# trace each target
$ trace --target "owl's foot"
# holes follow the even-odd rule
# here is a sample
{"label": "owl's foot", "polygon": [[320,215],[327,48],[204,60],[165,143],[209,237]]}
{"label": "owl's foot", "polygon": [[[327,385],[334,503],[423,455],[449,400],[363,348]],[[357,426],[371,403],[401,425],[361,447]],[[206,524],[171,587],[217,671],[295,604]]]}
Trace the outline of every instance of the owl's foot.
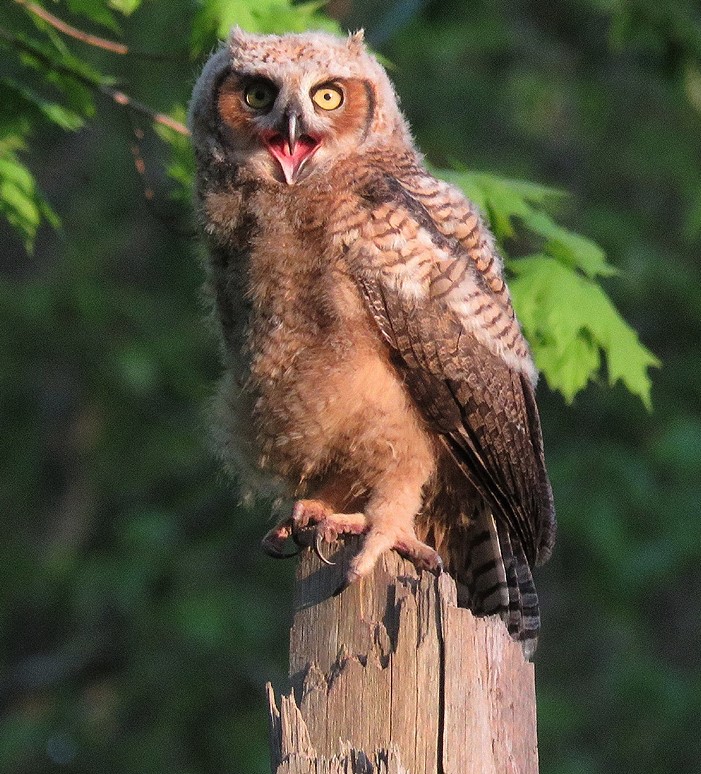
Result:
{"label": "owl's foot", "polygon": [[440,576],[443,569],[443,563],[438,553],[430,546],[420,541],[412,528],[400,527],[394,524],[370,525],[364,513],[336,513],[321,500],[298,500],[294,505],[292,514],[267,533],[262,543],[264,551],[275,558],[294,556],[298,553],[284,553],[283,546],[290,537],[298,546],[312,546],[321,560],[328,565],[334,565],[322,554],[321,542],[333,542],[343,535],[366,535],[362,548],[352,560],[346,578],[334,593],[339,594],[349,585],[370,573],[381,555],[386,551],[394,549],[402,556],[411,561],[418,570],[426,570]]}
{"label": "owl's foot", "polygon": [[383,528],[379,526],[371,528],[368,532],[361,550],[352,560],[345,579],[333,593],[337,595],[350,585],[370,573],[381,555],[391,549],[396,550],[399,554],[413,563],[417,570],[426,570],[437,576],[443,572],[443,563],[438,553],[430,546],[420,541],[412,530],[391,527]]}
{"label": "owl's foot", "polygon": [[323,563],[331,566],[335,564],[325,557],[321,548],[322,542],[333,543],[342,535],[360,535],[367,531],[367,519],[363,513],[334,513],[330,507],[321,501],[317,500],[300,500],[295,503],[291,519],[293,540],[302,545],[313,545],[315,552]]}
{"label": "owl's foot", "polygon": [[262,542],[262,548],[269,555],[275,558],[287,558],[297,555],[299,551],[288,553],[284,552],[284,546],[290,537],[299,546],[312,546],[321,560],[328,565],[334,565],[322,554],[321,542],[334,542],[339,536],[347,534],[358,535],[363,534],[367,529],[367,520],[363,513],[345,514],[334,513],[332,509],[320,500],[307,499],[298,501],[294,504],[292,515],[282,521],[266,534]]}
{"label": "owl's foot", "polygon": [[263,550],[267,555],[277,559],[290,558],[299,554],[299,549],[289,552],[285,552],[284,547],[288,540],[292,535],[292,527],[290,519],[285,519],[279,523],[265,535],[261,542],[261,546]]}

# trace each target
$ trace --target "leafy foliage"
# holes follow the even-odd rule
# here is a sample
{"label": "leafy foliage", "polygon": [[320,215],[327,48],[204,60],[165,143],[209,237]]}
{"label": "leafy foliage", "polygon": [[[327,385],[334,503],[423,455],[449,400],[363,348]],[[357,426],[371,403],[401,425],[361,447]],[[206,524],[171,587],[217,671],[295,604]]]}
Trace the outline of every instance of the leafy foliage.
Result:
{"label": "leafy foliage", "polygon": [[659,365],[659,361],[640,343],[636,334],[622,319],[600,286],[548,255],[535,255],[515,261],[512,267],[517,277],[511,284],[516,309],[526,334],[531,341],[538,342],[534,349],[537,364],[546,376],[549,386],[560,391],[570,401],[600,369],[600,349],[607,355],[609,381],[612,386],[619,379],[650,408],[650,381],[647,371],[650,366]]}
{"label": "leafy foliage", "polygon": [[59,219],[37,189],[36,182],[30,171],[19,159],[14,150],[22,147],[18,137],[14,136],[0,142],[0,210],[0,214],[7,218],[8,222],[19,231],[23,238],[26,249],[31,250],[36,233],[43,218],[56,228],[59,224]]}
{"label": "leafy foliage", "polygon": [[293,5],[287,0],[264,0],[254,3],[244,0],[212,0],[203,4],[193,27],[192,43],[195,51],[200,52],[206,49],[205,44],[214,37],[225,40],[232,26],[237,25],[249,31],[268,34],[280,34],[286,32],[300,32],[310,29],[324,29],[331,32],[340,32],[338,24],[319,12],[324,2],[309,2]]}
{"label": "leafy foliage", "polygon": [[69,131],[76,131],[82,127],[86,118],[93,117],[95,110],[93,98],[87,84],[97,85],[108,81],[86,62],[70,52],[61,38],[43,22],[33,17],[39,27],[47,32],[43,40],[29,33],[18,24],[18,29],[11,31],[0,29],[0,44],[16,55],[14,75],[0,77],[0,148],[3,152],[0,167],[0,211],[21,234],[27,250],[31,250],[39,227],[44,220],[56,228],[60,221],[40,192],[33,174],[21,159],[21,152],[25,150],[28,137],[40,127],[47,124]]}
{"label": "leafy foliage", "polygon": [[604,251],[592,241],[557,224],[544,208],[548,201],[562,197],[562,193],[551,188],[530,183],[463,171],[459,173],[443,173],[466,192],[488,215],[498,237],[503,241],[516,238],[515,219],[528,232],[544,241],[541,254],[510,261],[507,266],[517,277],[510,285],[516,311],[532,347],[537,366],[544,374],[551,389],[560,391],[569,403],[598,373],[601,365],[600,351],[606,353],[610,385],[620,380],[651,409],[648,369],[660,363],[639,341],[634,331],[625,323],[595,278],[616,275],[615,269],[606,262]]}
{"label": "leafy foliage", "polygon": [[[615,273],[606,262],[604,252],[590,240],[557,224],[543,207],[546,201],[562,194],[544,186],[465,171],[447,174],[483,207],[501,241],[517,239],[517,226],[545,240],[541,250],[562,265],[551,265],[559,277],[568,279],[559,292],[554,291],[556,277],[543,272],[551,264],[531,261],[518,265],[519,280],[514,289],[517,309],[532,310],[524,316],[525,331],[531,340],[537,364],[542,369],[551,388],[561,391],[569,402],[600,371],[600,349],[608,355],[610,382],[619,379],[650,407],[650,382],[646,369],[657,362],[620,318],[595,278]],[[262,33],[297,31],[317,26],[338,32],[338,24],[319,12],[320,4],[315,2],[291,5],[289,0],[268,0],[264,2],[210,0],[202,4],[193,21],[191,40],[194,53],[205,51],[214,39],[224,37],[234,23]],[[23,57],[62,90],[69,104],[76,87],[80,91],[86,84],[105,85],[111,80],[71,54],[52,28],[44,25],[49,41],[17,37]],[[5,175],[6,216],[24,235],[30,247],[42,216],[51,218],[50,211],[38,194],[31,174],[14,155],[0,173]],[[23,100],[36,107],[45,119],[65,129],[78,129],[94,108],[89,97],[80,110],[48,101],[10,78],[5,88],[15,88],[15,107]],[[161,136],[173,146],[174,159],[168,171],[184,191],[190,192],[187,145],[173,133],[161,132]],[[101,3],[73,0],[71,10],[89,17],[92,21],[115,28],[113,13]],[[138,7],[139,2],[111,2],[109,6],[128,16]],[[547,300],[547,311],[534,316],[533,294],[537,292],[539,300]],[[569,305],[576,300],[578,304],[576,320]],[[576,276],[583,271],[589,282]],[[607,313],[594,318],[602,309]],[[182,106],[174,109],[182,115]]]}
{"label": "leafy foliage", "polygon": [[[198,300],[201,277],[185,212],[192,166],[187,137],[112,99],[113,87],[182,123],[195,72],[213,46],[231,8],[246,9],[260,30],[327,22],[320,7],[204,0],[67,0],[40,5],[81,30],[129,45],[124,57],[64,35],[12,0],[0,9],[0,145],[1,177],[0,332],[2,435],[0,646],[0,770],[28,774],[117,771],[180,774],[268,771],[263,682],[285,677],[291,567],[270,562],[257,550],[269,514],[240,510],[206,445],[206,405],[219,368]],[[369,4],[343,3],[342,27],[364,27],[388,61],[420,146],[449,179],[461,186],[485,211],[506,254],[512,292],[547,383],[574,401],[570,406],[543,388],[539,400],[560,525],[555,557],[536,577],[546,621],[537,658],[541,770],[546,774],[696,771],[700,757],[701,674],[696,656],[701,626],[695,607],[699,595],[701,467],[701,292],[698,161],[701,157],[698,15],[691,1],[665,6],[651,0],[493,3]],[[650,356],[631,329],[665,362],[654,374],[652,415],[629,392],[648,401]],[[627,389],[583,386],[603,377],[623,382]]]}

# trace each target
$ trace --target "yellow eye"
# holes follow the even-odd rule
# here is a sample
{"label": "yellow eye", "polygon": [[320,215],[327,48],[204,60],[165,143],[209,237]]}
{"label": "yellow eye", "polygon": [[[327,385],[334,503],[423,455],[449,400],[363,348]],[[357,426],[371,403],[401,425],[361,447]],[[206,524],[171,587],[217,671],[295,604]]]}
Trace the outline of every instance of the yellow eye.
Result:
{"label": "yellow eye", "polygon": [[248,86],[244,93],[244,98],[247,105],[257,110],[261,110],[271,106],[277,95],[277,91],[273,85],[263,81],[258,81]]}
{"label": "yellow eye", "polygon": [[337,109],[343,102],[343,93],[339,86],[326,85],[318,88],[312,93],[312,99],[315,104],[321,108],[328,111]]}

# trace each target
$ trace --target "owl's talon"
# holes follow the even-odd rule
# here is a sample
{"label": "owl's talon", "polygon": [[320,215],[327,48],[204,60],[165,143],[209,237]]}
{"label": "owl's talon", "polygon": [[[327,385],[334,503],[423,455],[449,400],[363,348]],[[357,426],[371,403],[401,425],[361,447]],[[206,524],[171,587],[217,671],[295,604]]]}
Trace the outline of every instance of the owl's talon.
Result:
{"label": "owl's talon", "polygon": [[337,564],[331,561],[323,555],[321,548],[321,544],[324,538],[320,530],[315,533],[314,548],[316,554],[323,563],[329,566],[334,566]]}
{"label": "owl's talon", "polygon": [[299,548],[291,552],[286,552],[282,550],[289,537],[294,537],[289,520],[285,520],[272,529],[266,534],[261,542],[261,548],[268,556],[277,559],[293,558],[301,552]]}
{"label": "owl's talon", "polygon": [[430,568],[429,567],[429,571],[437,578],[443,574],[444,570],[444,564],[440,556],[438,556],[434,567]]}

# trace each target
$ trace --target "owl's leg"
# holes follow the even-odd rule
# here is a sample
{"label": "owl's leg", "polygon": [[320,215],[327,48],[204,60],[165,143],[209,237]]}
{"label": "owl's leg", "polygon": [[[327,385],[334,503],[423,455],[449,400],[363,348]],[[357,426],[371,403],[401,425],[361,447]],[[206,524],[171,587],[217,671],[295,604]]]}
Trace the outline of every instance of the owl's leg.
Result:
{"label": "owl's leg", "polygon": [[333,542],[343,535],[365,535],[363,546],[351,562],[346,579],[337,590],[338,594],[351,583],[369,574],[382,554],[393,549],[412,562],[419,569],[441,574],[443,567],[441,558],[433,548],[418,539],[414,526],[414,518],[422,503],[422,490],[426,475],[422,469],[411,470],[412,465],[406,465],[400,474],[390,475],[374,488],[362,512],[342,513],[337,511],[339,503],[334,497],[324,497],[328,492],[320,493],[318,498],[298,500],[294,505],[292,515],[281,522],[267,534],[263,541],[263,549],[272,556],[280,557],[293,555],[281,553],[283,545],[289,536],[299,545],[312,545],[323,562],[331,564],[320,551],[320,541]]}
{"label": "owl's leg", "polygon": [[264,552],[273,558],[280,559],[293,557],[299,554],[299,548],[290,552],[285,552],[285,546],[288,540],[292,536],[293,526],[290,518],[285,518],[274,527],[268,531],[261,542],[261,546]]}
{"label": "owl's leg", "polygon": [[308,545],[312,544],[317,555],[327,566],[336,564],[327,559],[321,549],[322,542],[333,543],[342,535],[360,535],[366,532],[368,525],[366,517],[363,513],[338,513],[324,501],[315,500],[300,500],[295,503],[291,519],[292,523],[292,537],[299,545]]}
{"label": "owl's leg", "polygon": [[321,541],[334,542],[340,535],[349,534],[361,535],[367,530],[367,521],[363,513],[338,513],[342,510],[360,509],[362,503],[361,494],[354,493],[354,483],[352,477],[336,476],[315,489],[312,498],[297,500],[293,507],[292,514],[281,521],[264,536],[261,547],[269,555],[275,558],[287,558],[297,555],[299,551],[285,552],[284,547],[290,538],[299,546],[313,546],[320,559],[327,564],[333,564],[323,556],[320,546]]}
{"label": "owl's leg", "polygon": [[439,575],[443,569],[443,563],[437,552],[430,546],[419,540],[415,532],[414,519],[422,503],[421,490],[424,482],[405,478],[401,481],[392,478],[379,485],[372,494],[365,509],[365,513],[368,523],[368,528],[362,548],[351,562],[345,582],[340,585],[337,594],[350,584],[369,574],[382,554],[392,549],[411,561],[420,570],[426,570]]}

